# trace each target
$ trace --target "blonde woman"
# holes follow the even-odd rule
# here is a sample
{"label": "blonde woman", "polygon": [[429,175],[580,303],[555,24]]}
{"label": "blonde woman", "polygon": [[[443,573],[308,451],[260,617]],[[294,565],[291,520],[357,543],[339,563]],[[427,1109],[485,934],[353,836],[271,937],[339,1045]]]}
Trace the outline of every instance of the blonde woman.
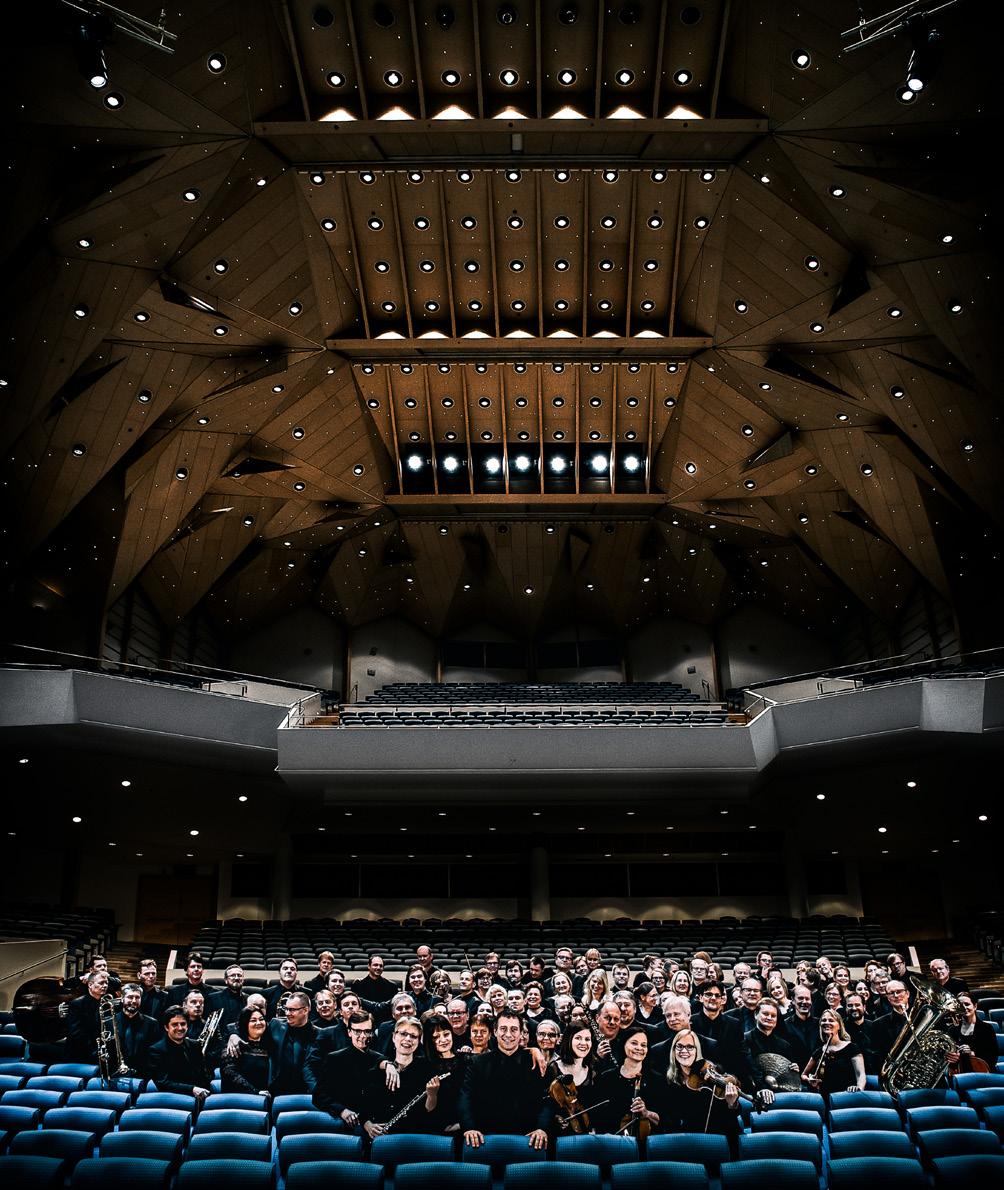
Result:
{"label": "blonde woman", "polygon": [[866,1085],[866,1075],[863,1055],[857,1045],[851,1041],[841,1018],[835,1010],[828,1008],[820,1016],[819,1029],[821,1045],[813,1054],[801,1075],[802,1081],[810,1088],[826,1096],[836,1091],[855,1091],[864,1090]]}

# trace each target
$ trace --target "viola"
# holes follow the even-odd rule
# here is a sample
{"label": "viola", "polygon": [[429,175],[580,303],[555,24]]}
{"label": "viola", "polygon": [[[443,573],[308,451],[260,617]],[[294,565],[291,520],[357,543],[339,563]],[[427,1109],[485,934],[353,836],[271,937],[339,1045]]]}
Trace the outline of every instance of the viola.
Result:
{"label": "viola", "polygon": [[[635,1135],[639,1138],[647,1138],[652,1130],[652,1122],[634,1113],[629,1110],[621,1119],[618,1127],[614,1133],[623,1136],[635,1128]],[[638,1096],[642,1079],[640,1075],[634,1079],[633,1099]]]}
{"label": "viola", "polygon": [[692,1091],[709,1091],[715,1099],[724,1100],[727,1087],[734,1086],[738,1090],[739,1098],[751,1104],[756,1112],[763,1111],[763,1106],[759,1098],[752,1096],[741,1090],[738,1078],[721,1070],[712,1062],[705,1060],[702,1069],[698,1071],[692,1069],[685,1079],[685,1085]]}
{"label": "viola", "polygon": [[548,1092],[551,1098],[562,1111],[561,1119],[571,1133],[576,1135],[588,1133],[591,1129],[588,1112],[581,1108],[577,1089],[573,1079],[556,1078],[552,1081]]}

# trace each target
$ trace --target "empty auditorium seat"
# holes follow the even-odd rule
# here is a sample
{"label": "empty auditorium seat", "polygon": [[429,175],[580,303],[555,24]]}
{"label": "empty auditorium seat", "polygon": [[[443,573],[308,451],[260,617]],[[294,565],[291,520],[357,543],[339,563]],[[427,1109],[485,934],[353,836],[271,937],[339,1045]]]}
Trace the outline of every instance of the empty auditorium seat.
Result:
{"label": "empty auditorium seat", "polygon": [[291,1166],[286,1177],[286,1190],[332,1190],[333,1186],[339,1190],[380,1190],[383,1184],[383,1170],[381,1166],[360,1162],[333,1160],[301,1162]]}
{"label": "empty auditorium seat", "polygon": [[738,1140],[738,1157],[743,1160],[760,1159],[769,1159],[803,1161],[812,1162],[818,1174],[822,1166],[822,1141],[814,1135],[807,1133],[772,1132],[741,1134]]}
{"label": "empty auditorium seat", "polygon": [[175,1092],[167,1092],[154,1090],[142,1092],[135,1100],[135,1107],[144,1109],[161,1108],[184,1111],[194,1116],[198,1108],[198,1102],[194,1096]]}
{"label": "empty auditorium seat", "polygon": [[271,1137],[267,1135],[257,1135],[249,1133],[224,1131],[201,1133],[197,1130],[193,1135],[185,1151],[185,1160],[206,1160],[223,1158],[262,1161],[271,1161]]}
{"label": "empty auditorium seat", "polygon": [[834,1092],[830,1095],[829,1106],[830,1111],[841,1110],[848,1108],[879,1107],[886,1109],[895,1110],[897,1101],[887,1092],[874,1090]]}
{"label": "empty auditorium seat", "polygon": [[1004,1185],[1004,1156],[999,1156],[984,1154],[972,1154],[968,1155],[944,1157],[934,1162],[935,1185],[950,1190],[982,1190]]}
{"label": "empty auditorium seat", "polygon": [[276,1139],[280,1142],[287,1136],[299,1134],[345,1133],[344,1122],[335,1119],[325,1111],[285,1111],[278,1116],[275,1122]]}
{"label": "empty auditorium seat", "polygon": [[33,1090],[26,1087],[22,1089],[4,1092],[0,1100],[0,1106],[20,1106],[31,1107],[43,1112],[63,1106],[67,1097],[66,1093],[58,1091]]}
{"label": "empty auditorium seat", "polygon": [[708,1190],[709,1180],[707,1172],[702,1164],[670,1161],[646,1161],[612,1166],[610,1172],[610,1190],[665,1190],[668,1186],[674,1190]]}
{"label": "empty auditorium seat", "polygon": [[903,1129],[903,1122],[898,1112],[894,1110],[881,1108],[846,1108],[830,1112],[828,1123],[830,1132],[871,1130],[886,1131],[897,1131]]}
{"label": "empty auditorium seat", "polygon": [[46,1074],[56,1076],[68,1076],[83,1079],[85,1082],[90,1079],[99,1076],[99,1068],[95,1065],[84,1063],[56,1063],[48,1066]]}
{"label": "empty auditorium seat", "polygon": [[598,1167],[575,1162],[544,1161],[509,1164],[505,1169],[504,1190],[601,1190],[601,1175]]}
{"label": "empty auditorium seat", "polygon": [[651,1135],[647,1141],[647,1159],[654,1161],[669,1161],[701,1164],[711,1173],[716,1175],[722,1163],[728,1161],[731,1155],[727,1138],[716,1134],[690,1133]]}
{"label": "empty auditorium seat", "polygon": [[935,1129],[956,1128],[979,1128],[979,1119],[975,1110],[971,1107],[955,1106],[931,1106],[909,1109],[905,1112],[908,1130],[915,1138],[919,1132]]}
{"label": "empty auditorium seat", "polygon": [[819,1190],[819,1179],[813,1164],[807,1161],[791,1161],[770,1159],[724,1162],[721,1167],[721,1190]]}
{"label": "empty auditorium seat", "polygon": [[135,1157],[167,1162],[172,1168],[180,1162],[182,1156],[184,1139],[183,1135],[175,1133],[137,1130],[133,1131],[108,1133],[100,1140],[99,1157]]}
{"label": "empty auditorium seat", "polygon": [[891,1157],[853,1157],[829,1161],[829,1190],[929,1190],[929,1183],[919,1162],[914,1159]]}
{"label": "empty auditorium seat", "polygon": [[133,1131],[148,1131],[174,1133],[184,1136],[186,1140],[191,1129],[192,1118],[189,1112],[166,1108],[147,1108],[133,1107],[121,1116],[119,1122],[119,1130],[124,1132]]}
{"label": "empty auditorium seat", "polygon": [[244,1093],[221,1092],[210,1095],[203,1101],[201,1112],[231,1109],[245,1110],[260,1112],[268,1106],[266,1099],[259,1095]]}
{"label": "empty auditorium seat", "polygon": [[499,1179],[507,1165],[512,1164],[546,1160],[547,1156],[546,1150],[536,1150],[531,1148],[527,1137],[522,1134],[490,1134],[485,1136],[482,1144],[476,1148],[466,1144],[462,1145],[461,1157],[465,1163],[489,1165],[494,1178]]}
{"label": "empty auditorium seat", "polygon": [[492,1180],[490,1167],[442,1161],[423,1161],[413,1164],[398,1164],[394,1178],[394,1190],[491,1190]]}
{"label": "empty auditorium seat", "polygon": [[369,1158],[371,1162],[382,1165],[386,1173],[390,1172],[400,1164],[423,1162],[447,1162],[453,1159],[453,1141],[452,1137],[405,1133],[379,1136],[373,1139]]}
{"label": "empty auditorium seat", "polygon": [[7,1187],[16,1187],[20,1190],[62,1190],[66,1176],[67,1163],[59,1158],[27,1155],[7,1155],[0,1158],[0,1185]]}
{"label": "empty auditorium seat", "polygon": [[922,1160],[929,1163],[938,1158],[956,1156],[972,1153],[1000,1154],[1001,1150],[1000,1141],[992,1131],[976,1128],[948,1128],[927,1130],[917,1134],[917,1143]]}
{"label": "empty auditorium seat", "polygon": [[624,1164],[639,1160],[638,1141],[633,1137],[610,1135],[598,1135],[584,1134],[575,1136],[559,1137],[555,1143],[555,1159],[561,1161],[574,1161],[597,1165],[606,1177],[612,1164]]}
{"label": "empty auditorium seat", "polygon": [[183,1161],[175,1183],[176,1190],[271,1190],[275,1180],[274,1168],[269,1162],[229,1159]]}
{"label": "empty auditorium seat", "polygon": [[961,1102],[959,1094],[955,1091],[945,1088],[926,1088],[901,1091],[898,1097],[897,1106],[902,1113],[914,1108],[932,1106],[958,1106]]}
{"label": "empty auditorium seat", "polygon": [[269,1131],[269,1116],[267,1112],[224,1108],[216,1111],[201,1111],[195,1121],[195,1135],[213,1132],[240,1132],[253,1135],[266,1135]]}
{"label": "empty auditorium seat", "polygon": [[362,1161],[364,1156],[363,1141],[361,1137],[348,1134],[330,1133],[326,1134],[297,1134],[286,1136],[280,1144],[278,1149],[280,1173],[285,1174],[291,1166],[306,1161]]}
{"label": "empty auditorium seat", "polygon": [[889,1132],[869,1130],[830,1133],[829,1148],[831,1159],[873,1156],[913,1158],[916,1156],[914,1147],[908,1135],[902,1131]]}
{"label": "empty auditorium seat", "polygon": [[99,1138],[114,1128],[118,1118],[114,1110],[86,1107],[64,1107],[50,1110],[45,1114],[42,1125],[43,1129],[60,1129],[93,1133]]}
{"label": "empty auditorium seat", "polygon": [[315,1111],[311,1095],[307,1094],[274,1096],[271,1103],[271,1116],[273,1124],[281,1113],[285,1111]]}
{"label": "empty auditorium seat", "polygon": [[113,1111],[117,1117],[131,1105],[131,1097],[127,1092],[105,1091],[92,1091],[83,1090],[72,1092],[66,1100],[66,1108],[96,1108]]}
{"label": "empty auditorium seat", "polygon": [[91,1155],[97,1143],[97,1138],[94,1133],[52,1129],[51,1130],[25,1131],[17,1133],[12,1139],[9,1151],[12,1155],[53,1157],[65,1162],[70,1169],[80,1160]]}
{"label": "empty auditorium seat", "polygon": [[821,1137],[823,1128],[822,1116],[812,1111],[776,1109],[772,1108],[760,1113],[755,1113],[751,1116],[750,1123],[753,1132],[769,1132],[773,1131],[809,1133]]}
{"label": "empty auditorium seat", "polygon": [[70,1183],[71,1190],[103,1190],[107,1187],[119,1187],[130,1190],[166,1190],[171,1178],[171,1166],[167,1162],[135,1157],[104,1157],[100,1158],[86,1158],[77,1164]]}

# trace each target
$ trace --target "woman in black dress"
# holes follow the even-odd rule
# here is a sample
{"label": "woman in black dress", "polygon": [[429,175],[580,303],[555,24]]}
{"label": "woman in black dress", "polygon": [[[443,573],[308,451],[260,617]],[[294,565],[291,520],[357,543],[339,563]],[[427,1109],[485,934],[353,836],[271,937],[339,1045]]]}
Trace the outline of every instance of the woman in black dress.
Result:
{"label": "woman in black dress", "polygon": [[692,1132],[721,1134],[733,1140],[740,1131],[739,1107],[740,1091],[738,1085],[731,1084],[717,1088],[705,1079],[707,1063],[703,1056],[700,1039],[690,1030],[685,1029],[677,1033],[671,1048],[665,1083],[656,1101],[661,1117],[661,1131],[666,1132]]}
{"label": "woman in black dress", "polygon": [[[364,1122],[364,1130],[371,1139],[390,1131],[418,1133],[428,1132],[432,1126],[438,1098],[439,1078],[435,1076],[430,1062],[419,1052],[422,1044],[422,1025],[416,1017],[402,1016],[395,1022],[393,1034],[394,1057],[387,1067],[393,1067],[399,1077],[388,1079],[386,1071],[377,1068],[371,1072],[363,1089],[363,1103],[360,1115]],[[390,1123],[403,1112],[407,1113],[395,1122]]]}
{"label": "woman in black dress", "polygon": [[257,1094],[268,1100],[269,1064],[269,1055],[263,1040],[267,1029],[265,1013],[261,1009],[244,1007],[239,1014],[237,1022],[237,1034],[240,1044],[236,1055],[225,1050],[221,1063],[221,1083],[223,1091]]}
{"label": "woman in black dress", "polygon": [[811,1089],[828,1096],[835,1091],[862,1091],[866,1085],[866,1075],[864,1058],[858,1046],[851,1041],[841,1018],[837,1012],[827,1008],[820,1017],[819,1030],[822,1045],[813,1054],[801,1075],[802,1081]]}
{"label": "woman in black dress", "polygon": [[660,1114],[651,1107],[658,1094],[658,1079],[647,1070],[646,1063],[649,1048],[648,1033],[644,1028],[633,1028],[628,1030],[623,1040],[624,1059],[620,1065],[607,1068],[597,1075],[593,1083],[591,1102],[595,1105],[589,1112],[594,1131],[630,1136],[643,1137],[660,1124]]}
{"label": "woman in black dress", "polygon": [[548,1094],[553,1104],[555,1129],[562,1135],[586,1132],[593,1126],[590,1116],[578,1114],[588,1110],[592,1101],[597,1068],[594,1035],[589,1025],[568,1026],[562,1036],[556,1053],[548,1068],[545,1080],[548,1084]]}
{"label": "woman in black dress", "polygon": [[454,1053],[456,1038],[447,1017],[433,1012],[425,1017],[423,1025],[425,1055],[439,1081],[436,1099],[436,1106],[428,1122],[428,1130],[439,1133],[452,1134],[460,1131],[459,1102],[470,1053]]}

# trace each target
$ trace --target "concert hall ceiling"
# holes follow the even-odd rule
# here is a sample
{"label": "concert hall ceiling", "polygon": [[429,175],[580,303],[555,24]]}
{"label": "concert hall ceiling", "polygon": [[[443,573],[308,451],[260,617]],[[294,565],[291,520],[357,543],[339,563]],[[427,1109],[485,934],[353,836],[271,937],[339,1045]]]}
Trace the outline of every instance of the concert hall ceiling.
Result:
{"label": "concert hall ceiling", "polygon": [[[994,50],[969,3],[850,51],[859,5],[822,0],[622,2],[370,0],[183,0],[166,11],[169,54],[56,1],[21,11],[9,50],[21,115],[7,150],[7,217],[2,225],[6,326],[0,358],[14,621],[38,595],[106,608],[138,583],[169,626],[198,609],[227,637],[309,602],[350,626],[397,613],[438,636],[486,620],[521,635],[578,622],[621,633],[663,611],[710,623],[750,599],[821,630],[853,611],[891,623],[918,585],[950,603],[974,640],[978,599],[999,559],[1002,483],[992,182],[990,84]],[[900,99],[911,49],[922,42],[932,68],[910,101]],[[128,11],[156,24],[161,5],[130,0]]]}

